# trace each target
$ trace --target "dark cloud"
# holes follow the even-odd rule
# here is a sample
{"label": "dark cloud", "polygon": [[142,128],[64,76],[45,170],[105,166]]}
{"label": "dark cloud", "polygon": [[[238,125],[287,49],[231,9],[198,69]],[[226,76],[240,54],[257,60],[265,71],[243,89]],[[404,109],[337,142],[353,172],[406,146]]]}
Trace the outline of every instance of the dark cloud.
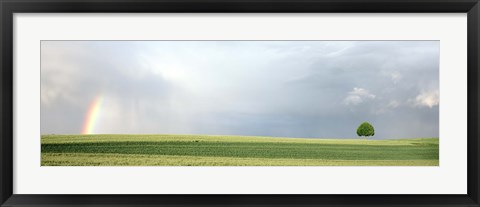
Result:
{"label": "dark cloud", "polygon": [[438,137],[439,111],[439,41],[434,41],[42,41],[42,73],[41,128],[43,134],[56,133],[79,134],[85,121],[88,108],[94,98],[102,95],[104,99],[94,133],[143,133],[252,135],[298,137],[347,138],[356,137],[355,128],[363,121],[370,121],[376,128],[376,138]]}

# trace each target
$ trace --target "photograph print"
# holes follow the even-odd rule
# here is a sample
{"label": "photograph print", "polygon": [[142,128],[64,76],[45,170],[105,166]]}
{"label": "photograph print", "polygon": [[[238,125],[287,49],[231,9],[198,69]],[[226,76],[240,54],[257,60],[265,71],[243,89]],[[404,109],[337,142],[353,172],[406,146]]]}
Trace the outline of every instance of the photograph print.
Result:
{"label": "photograph print", "polygon": [[440,103],[439,74],[440,41],[258,41],[53,41],[41,41],[41,138],[41,166],[439,166],[439,107]]}

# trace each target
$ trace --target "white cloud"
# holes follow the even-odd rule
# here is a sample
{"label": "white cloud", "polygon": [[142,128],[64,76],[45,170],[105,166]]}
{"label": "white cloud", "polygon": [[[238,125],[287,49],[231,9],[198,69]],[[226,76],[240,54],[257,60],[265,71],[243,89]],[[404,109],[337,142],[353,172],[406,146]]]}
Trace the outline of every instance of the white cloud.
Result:
{"label": "white cloud", "polygon": [[439,105],[439,91],[437,90],[434,90],[430,91],[425,91],[416,96],[416,98],[414,99],[409,100],[409,102],[413,104],[413,106],[418,107],[427,107],[431,108],[435,106]]}
{"label": "white cloud", "polygon": [[347,96],[344,100],[344,104],[349,105],[357,105],[369,99],[374,99],[375,97],[375,95],[370,93],[368,90],[361,88],[354,87],[352,91],[348,92]]}

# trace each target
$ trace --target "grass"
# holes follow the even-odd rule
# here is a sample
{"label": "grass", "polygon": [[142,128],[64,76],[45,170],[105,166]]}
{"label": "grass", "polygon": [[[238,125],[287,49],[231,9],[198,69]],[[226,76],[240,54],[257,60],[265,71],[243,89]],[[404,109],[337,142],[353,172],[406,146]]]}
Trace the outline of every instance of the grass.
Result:
{"label": "grass", "polygon": [[279,138],[244,136],[216,136],[194,135],[42,135],[42,166],[439,166],[439,143],[438,138],[399,139],[393,140],[332,139]]}

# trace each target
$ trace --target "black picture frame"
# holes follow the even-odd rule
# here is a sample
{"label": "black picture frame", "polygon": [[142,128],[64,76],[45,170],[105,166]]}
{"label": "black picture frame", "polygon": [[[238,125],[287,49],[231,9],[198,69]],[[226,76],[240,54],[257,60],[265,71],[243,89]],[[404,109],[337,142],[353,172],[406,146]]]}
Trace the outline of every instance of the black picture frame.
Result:
{"label": "black picture frame", "polygon": [[[480,7],[479,0],[138,0],[70,0],[0,0],[1,20],[1,49],[0,53],[1,73],[1,88],[0,92],[2,125],[0,131],[0,206],[141,206],[280,206],[466,206],[480,206],[479,195],[479,129],[478,125],[479,109],[479,63]],[[256,13],[260,12],[271,13],[313,13],[317,12],[340,13],[467,13],[468,37],[468,169],[468,178],[467,195],[413,195],[359,195],[245,195],[87,195],[31,195],[13,194],[13,110],[15,106],[13,102],[13,13],[118,13],[116,12],[155,13],[153,12],[182,13],[190,12],[199,13]]]}

